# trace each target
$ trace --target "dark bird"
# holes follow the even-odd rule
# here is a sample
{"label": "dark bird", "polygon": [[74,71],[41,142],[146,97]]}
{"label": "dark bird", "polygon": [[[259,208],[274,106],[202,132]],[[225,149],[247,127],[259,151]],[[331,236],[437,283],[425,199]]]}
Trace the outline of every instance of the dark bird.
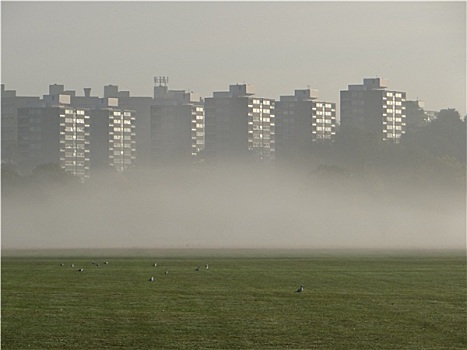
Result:
{"label": "dark bird", "polygon": [[303,292],[304,288],[302,284],[295,292],[299,293]]}

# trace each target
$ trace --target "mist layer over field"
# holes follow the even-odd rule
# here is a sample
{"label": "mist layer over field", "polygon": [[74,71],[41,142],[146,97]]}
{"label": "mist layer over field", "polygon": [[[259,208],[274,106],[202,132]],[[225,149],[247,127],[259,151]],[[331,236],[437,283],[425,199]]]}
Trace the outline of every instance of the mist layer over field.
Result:
{"label": "mist layer over field", "polygon": [[223,166],[214,168],[187,169],[172,167],[161,170],[146,170],[124,175],[100,176],[96,173],[88,184],[75,186],[51,185],[38,189],[16,190],[2,197],[2,249],[83,248],[388,248],[465,248],[465,196],[461,193],[454,193],[431,187],[422,190],[400,185],[385,183],[382,190],[371,184],[343,177],[292,171],[273,171],[269,168]]}

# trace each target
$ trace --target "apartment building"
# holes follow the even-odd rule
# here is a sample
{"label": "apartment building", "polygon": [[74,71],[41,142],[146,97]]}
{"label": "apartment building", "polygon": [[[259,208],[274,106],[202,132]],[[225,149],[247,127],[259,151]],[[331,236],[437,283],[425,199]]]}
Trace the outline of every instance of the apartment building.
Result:
{"label": "apartment building", "polygon": [[39,97],[17,96],[16,90],[6,90],[4,84],[1,84],[1,162],[5,164],[11,164],[16,165],[18,161],[18,108],[21,108],[37,106],[42,106],[42,104]]}
{"label": "apartment building", "polygon": [[233,160],[258,159],[268,161],[275,160],[275,99],[254,97],[254,87],[250,84],[229,85],[229,91],[223,92],[214,92],[212,97],[205,99],[205,131],[206,135],[205,150],[205,157],[212,160]]}
{"label": "apartment building", "polygon": [[89,110],[90,118],[90,142],[91,168],[95,171],[112,168],[119,172],[122,172],[134,166],[136,158],[135,122],[136,116],[135,111],[127,110],[119,108],[117,98],[103,98],[95,108]]}
{"label": "apartment building", "polygon": [[305,150],[312,146],[313,142],[333,139],[336,132],[336,104],[331,102],[322,101],[318,100],[318,90],[312,89],[295,90],[293,96],[281,96],[279,101],[276,101],[276,147],[278,156]]}
{"label": "apartment building", "polygon": [[136,138],[135,125],[136,115],[135,111],[126,109],[119,107],[119,97],[107,97],[101,98],[97,96],[91,96],[91,88],[84,88],[84,96],[77,96],[73,90],[65,92],[70,95],[71,105],[76,108],[85,108],[89,116],[89,123],[90,127],[89,138],[90,159],[91,169],[93,172],[104,169],[113,169],[121,172],[135,165],[136,158]]}
{"label": "apartment building", "polygon": [[365,78],[362,85],[348,85],[348,90],[344,90],[340,92],[340,120],[343,128],[350,126],[362,128],[380,133],[383,140],[391,141],[395,143],[399,143],[402,135],[406,133],[406,116],[404,103],[406,99],[406,93],[401,91],[387,90],[388,85],[386,80],[381,78]]}
{"label": "apartment building", "polygon": [[130,91],[121,91],[117,85],[106,85],[104,88],[104,98],[118,98],[118,104],[120,109],[125,110],[134,111],[136,117],[134,121],[135,125],[135,138],[136,152],[137,156],[135,160],[135,164],[140,165],[150,164],[152,158],[151,149],[151,106],[154,105],[154,100],[153,96],[131,96]]}
{"label": "apartment building", "polygon": [[203,100],[197,94],[183,90],[169,90],[167,84],[168,79],[165,77],[156,77],[154,91],[154,105],[151,106],[151,146],[152,164],[159,165],[170,163],[187,163],[194,160],[204,149],[204,139],[205,135],[204,126],[204,109]]}
{"label": "apartment building", "polygon": [[82,181],[89,176],[90,165],[89,142],[89,114],[87,110],[71,107],[71,96],[54,90],[55,86],[50,86],[49,95],[44,96],[41,106],[18,108],[18,164],[20,169],[29,171],[42,164],[57,163],[67,172],[79,177]]}

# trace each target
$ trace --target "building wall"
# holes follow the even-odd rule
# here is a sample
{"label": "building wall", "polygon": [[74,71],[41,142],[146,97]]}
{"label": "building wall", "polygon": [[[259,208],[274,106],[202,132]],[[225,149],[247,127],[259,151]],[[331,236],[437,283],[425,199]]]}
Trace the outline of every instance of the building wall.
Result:
{"label": "building wall", "polygon": [[193,117],[191,105],[155,105],[151,107],[151,151],[153,163],[157,165],[169,162],[189,162],[192,158],[192,125]]}
{"label": "building wall", "polygon": [[154,103],[154,99],[151,97],[130,96],[128,97],[119,97],[119,109],[134,111],[135,121],[134,119],[135,133],[135,145],[136,155],[135,164],[144,165],[150,163],[152,158],[151,151],[151,107]]}
{"label": "building wall", "polygon": [[229,92],[215,92],[212,97],[205,99],[205,128],[206,132],[205,155],[207,159],[226,160],[239,159],[243,160],[251,158],[256,159],[275,160],[275,101],[271,99],[259,98],[251,96],[253,89],[250,85],[231,85]]}
{"label": "building wall", "polygon": [[19,160],[18,156],[18,108],[35,106],[39,108],[42,104],[39,97],[35,97],[17,96],[16,91],[14,90],[5,90],[4,83],[1,86],[1,159],[2,163],[16,164]]}
{"label": "building wall", "polygon": [[275,101],[271,99],[259,98],[250,97],[248,103],[248,147],[249,151],[253,151],[261,160],[274,160],[276,147],[275,142]]}
{"label": "building wall", "polygon": [[335,103],[322,101],[318,101],[318,90],[305,89],[307,90],[295,90],[295,95],[291,96],[281,96],[280,101],[276,102],[276,138],[278,158],[282,158],[295,153],[309,150],[314,141],[332,140],[336,132],[336,112]]}
{"label": "building wall", "polygon": [[135,135],[135,112],[118,108],[102,108],[90,110],[90,150],[91,168],[93,172],[111,168],[121,172],[135,165],[136,156]]}
{"label": "building wall", "polygon": [[154,103],[151,107],[151,147],[152,163],[156,165],[170,163],[183,163],[187,164],[194,161],[201,153],[204,149],[205,134],[204,125],[204,107],[202,99],[195,93],[183,90],[169,90],[167,85],[168,81],[168,77],[156,77],[154,89]]}
{"label": "building wall", "polygon": [[15,163],[17,159],[18,130],[17,115],[16,91],[4,91],[4,88],[2,84],[1,109],[1,157],[2,163]]}
{"label": "building wall", "polygon": [[205,147],[205,116],[204,105],[191,105],[192,123],[192,138],[191,136],[192,142],[192,156],[197,157],[204,151]]}
{"label": "building wall", "polygon": [[[60,165],[65,171],[77,176],[81,179],[89,178],[90,171],[89,126],[89,114],[87,110],[78,108],[62,107],[58,109],[60,114],[59,122],[60,142],[59,150],[60,154]],[[49,127],[54,128],[54,124]],[[51,123],[55,123],[54,119]]]}
{"label": "building wall", "polygon": [[322,101],[313,101],[312,106],[312,121],[311,126],[312,140],[314,141],[333,140],[336,133],[336,107],[335,103],[328,102]]}
{"label": "building wall", "polygon": [[18,108],[18,138],[19,160],[20,170],[30,171],[39,165],[50,163],[58,163],[65,171],[77,176],[83,180],[89,176],[90,165],[89,160],[89,115],[84,109],[75,109],[69,106],[55,106],[51,107]]}
{"label": "building wall", "polygon": [[349,85],[348,90],[340,91],[341,111],[340,118],[342,127],[352,126],[379,133],[382,139],[394,142],[399,144],[401,136],[405,133],[406,128],[404,103],[405,99],[405,92],[386,90],[387,83],[382,84],[376,79],[365,79],[363,85]]}
{"label": "building wall", "polygon": [[109,158],[111,167],[113,167],[118,171],[123,171],[135,165],[136,154],[135,111],[111,109],[110,113],[109,124],[109,148],[110,154]]}

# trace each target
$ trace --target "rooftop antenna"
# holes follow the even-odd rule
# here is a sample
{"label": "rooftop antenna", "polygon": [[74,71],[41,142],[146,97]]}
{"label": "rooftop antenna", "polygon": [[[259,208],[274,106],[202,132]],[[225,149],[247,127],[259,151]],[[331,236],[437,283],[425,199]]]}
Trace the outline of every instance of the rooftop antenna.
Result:
{"label": "rooftop antenna", "polygon": [[167,85],[169,81],[169,77],[167,76],[157,76],[155,77],[154,78],[154,82],[156,86],[167,86]]}

